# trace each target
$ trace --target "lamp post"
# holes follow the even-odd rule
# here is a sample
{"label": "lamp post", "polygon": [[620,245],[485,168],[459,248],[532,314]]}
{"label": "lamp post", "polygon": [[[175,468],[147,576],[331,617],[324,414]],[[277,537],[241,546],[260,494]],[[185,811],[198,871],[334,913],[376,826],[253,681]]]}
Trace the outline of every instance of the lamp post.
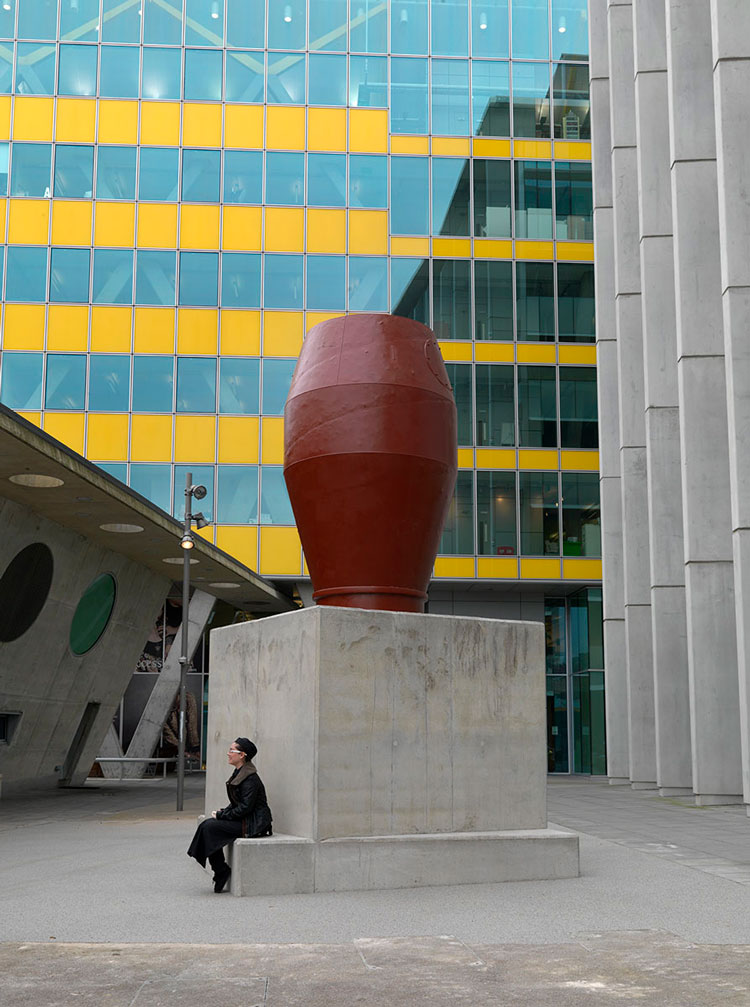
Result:
{"label": "lamp post", "polygon": [[192,497],[201,500],[206,496],[206,487],[201,485],[192,485],[192,473],[186,473],[184,521],[183,535],[180,544],[183,551],[183,590],[182,613],[181,653],[179,658],[180,670],[178,754],[177,761],[177,796],[176,811],[183,811],[185,762],[186,718],[186,678],[189,659],[188,647],[190,576],[190,554],[194,546],[191,524],[194,520],[199,529],[210,524],[201,513],[191,514]]}

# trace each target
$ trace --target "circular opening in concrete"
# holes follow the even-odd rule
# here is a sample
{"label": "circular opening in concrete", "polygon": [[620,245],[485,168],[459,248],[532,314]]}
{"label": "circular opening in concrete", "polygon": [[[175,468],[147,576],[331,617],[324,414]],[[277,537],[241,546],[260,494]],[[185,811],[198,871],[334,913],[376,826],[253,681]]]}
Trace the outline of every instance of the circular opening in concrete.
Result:
{"label": "circular opening in concrete", "polygon": [[141,526],[136,524],[120,523],[104,523],[99,526],[101,530],[108,532],[122,534],[131,534],[143,532],[145,529]]}
{"label": "circular opening in concrete", "polygon": [[32,543],[20,551],[11,561],[0,578],[0,642],[11,642],[25,633],[37,619],[47,599],[51,585],[54,565],[52,553],[44,543]]}
{"label": "circular opening in concrete", "polygon": [[71,624],[69,641],[71,649],[75,654],[82,655],[89,651],[103,635],[112,614],[116,598],[116,580],[111,574],[106,573],[97,577],[85,590],[78,604]]}
{"label": "circular opening in concrete", "polygon": [[237,583],[229,582],[211,582],[209,586],[216,589],[230,590],[231,589],[238,589],[241,585]]}
{"label": "circular opening in concrete", "polygon": [[64,485],[64,480],[49,475],[29,473],[22,473],[10,476],[8,480],[15,484],[33,488],[54,488]]}
{"label": "circular opening in concrete", "polygon": [[[181,565],[184,561],[184,557],[170,557],[162,559],[164,563],[175,565]],[[189,560],[190,565],[197,565],[200,561],[191,557]]]}

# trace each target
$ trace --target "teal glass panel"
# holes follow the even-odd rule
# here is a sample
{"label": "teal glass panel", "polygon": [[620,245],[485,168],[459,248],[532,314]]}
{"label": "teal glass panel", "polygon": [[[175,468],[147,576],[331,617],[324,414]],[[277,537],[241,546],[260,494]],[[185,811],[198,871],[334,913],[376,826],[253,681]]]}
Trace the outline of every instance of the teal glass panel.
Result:
{"label": "teal glass panel", "polygon": [[283,470],[281,466],[272,466],[264,465],[261,469],[261,511],[260,520],[262,525],[293,525],[295,521],[285,482],[283,476]]}
{"label": "teal glass panel", "polygon": [[553,263],[516,262],[516,315],[517,337],[518,341],[555,341],[555,311]]}
{"label": "teal glass panel", "polygon": [[390,261],[391,277],[391,314],[414,319],[428,325],[430,321],[429,292],[429,260],[394,256]]}
{"label": "teal glass panel", "polygon": [[100,75],[100,83],[99,92],[101,97],[122,98],[137,98],[139,94],[140,68],[140,48],[131,46],[110,46],[106,45],[101,47]]}
{"label": "teal glass panel", "polygon": [[504,556],[517,556],[516,485],[516,473],[512,471],[477,471],[477,546],[479,555]]}
{"label": "teal glass panel", "polygon": [[546,680],[547,729],[547,773],[568,773],[568,720],[567,677],[563,675],[547,675]]}
{"label": "teal glass panel", "polygon": [[89,298],[90,248],[67,248],[53,247],[51,251],[50,282],[49,298],[51,302],[87,303]]}
{"label": "teal glass panel", "polygon": [[453,392],[457,410],[457,443],[461,446],[473,446],[472,432],[473,428],[473,391],[472,368],[471,364],[446,363],[446,368]]}
{"label": "teal glass panel", "polygon": [[161,147],[140,147],[140,164],[138,198],[145,201],[178,201],[178,160],[179,152],[177,148]]}
{"label": "teal glass panel", "polygon": [[242,358],[221,357],[219,362],[220,368],[219,412],[226,414],[255,415],[259,414],[260,376],[260,362],[258,358],[240,357]]}
{"label": "teal glass panel", "polygon": [[147,305],[175,305],[175,287],[176,255],[175,251],[159,251],[138,249],[136,260],[136,303]]}
{"label": "teal glass panel", "polygon": [[306,68],[307,56],[303,54],[273,51],[269,51],[267,55],[267,84],[266,101],[270,104],[278,103],[305,105],[306,81]]}
{"label": "teal glass panel", "polygon": [[559,372],[560,398],[561,448],[582,449],[598,449],[597,394],[596,367],[560,367]]}
{"label": "teal glass panel", "polygon": [[514,447],[516,442],[515,435],[515,413],[514,370],[512,365],[488,364],[476,364],[476,445],[488,447]]}
{"label": "teal glass panel", "polygon": [[47,353],[45,409],[74,410],[83,410],[85,397],[86,373],[86,354],[59,354]]}
{"label": "teal glass panel", "polygon": [[211,307],[218,307],[218,275],[219,255],[215,252],[186,252],[180,252],[179,305],[185,305]]}
{"label": "teal glass panel", "polygon": [[294,49],[301,50],[305,48],[306,36],[306,22],[307,4],[306,0],[276,0],[269,6],[268,25],[268,49]]}
{"label": "teal glass panel", "polygon": [[175,465],[173,481],[173,515],[180,520],[184,520],[185,506],[185,494],[186,478],[188,473],[192,473],[192,484],[196,486],[201,485],[206,488],[207,494],[197,506],[193,505],[192,511],[199,510],[209,522],[213,522],[214,506],[214,466],[204,465]]}
{"label": "teal glass panel", "polygon": [[296,362],[296,360],[272,358],[263,359],[262,411],[264,415],[283,415],[284,408]]}
{"label": "teal glass panel", "polygon": [[558,263],[558,311],[559,339],[563,342],[595,342],[595,313],[594,266],[590,263]]}
{"label": "teal glass panel", "polygon": [[556,368],[548,366],[518,365],[518,409],[519,447],[557,448],[558,444],[557,433],[557,413]]}
{"label": "teal glass panel", "polygon": [[348,294],[350,311],[388,311],[387,257],[350,256],[348,261],[349,269]]}
{"label": "teal glass panel", "polygon": [[185,49],[185,60],[184,95],[186,100],[199,101],[222,101],[223,55],[222,51],[207,49]]}
{"label": "teal glass panel", "polygon": [[[353,107],[387,107],[388,103],[387,70],[387,58],[381,57],[350,56],[349,61],[349,104]],[[365,0],[365,2],[371,3],[375,0]]]}
{"label": "teal glass panel", "polygon": [[342,255],[306,255],[307,281],[307,308],[314,310],[344,310],[346,301],[346,257]]}
{"label": "teal glass panel", "polygon": [[99,0],[77,0],[73,2],[60,4],[60,40],[73,40],[78,42],[91,41],[99,41],[98,33],[99,23]]}
{"label": "teal glass panel", "polygon": [[554,472],[518,472],[521,546],[521,554],[527,556],[559,555],[559,523],[558,474]]}
{"label": "teal glass panel", "polygon": [[130,397],[130,356],[125,354],[109,354],[93,353],[90,358],[89,373],[88,406],[90,410],[111,412],[118,411],[128,412]]}
{"label": "teal glass panel", "polygon": [[415,235],[429,235],[429,160],[425,157],[390,157],[391,181],[391,197],[390,214],[391,230],[392,234]]}
{"label": "teal glass panel", "polygon": [[98,47],[90,45],[68,44],[61,44],[59,52],[58,92],[62,95],[85,96],[96,96],[97,84],[97,67]]}
{"label": "teal glass panel", "polygon": [[98,576],[86,589],[77,605],[70,627],[69,642],[71,650],[79,656],[91,650],[105,632],[114,608],[117,591],[115,578],[110,574],[105,573]]}
{"label": "teal glass panel", "polygon": [[221,524],[255,524],[258,520],[258,467],[254,465],[219,465],[217,469],[217,522]]}
{"label": "teal glass panel", "polygon": [[556,240],[593,241],[593,204],[591,164],[584,162],[573,162],[555,161],[555,190]]}
{"label": "teal glass panel", "polygon": [[[16,93],[20,95],[53,95],[55,91],[56,57],[57,51],[56,46],[42,46],[37,43],[31,43],[19,42],[17,46],[15,88]],[[9,57],[12,66],[12,46]]]}
{"label": "teal glass panel", "polygon": [[174,369],[174,358],[170,356],[162,356],[147,354],[135,354],[134,359],[132,408],[133,412],[171,412],[173,407]]}
{"label": "teal glass panel", "polygon": [[263,104],[265,81],[265,57],[263,53],[253,52],[234,52],[228,51],[226,55],[226,75],[225,98],[226,102],[255,103]]}
{"label": "teal glass panel", "polygon": [[395,54],[426,55],[428,51],[428,9],[427,0],[392,0],[390,5],[391,11],[391,52]]}
{"label": "teal glass panel", "polygon": [[94,248],[94,257],[92,302],[96,304],[131,304],[133,296],[133,249],[110,249]]}
{"label": "teal glass panel", "polygon": [[406,59],[394,57],[391,60],[391,88],[390,117],[391,131],[395,134],[428,134],[428,94],[427,81],[428,67],[426,59]]}
{"label": "teal glass panel", "polygon": [[224,191],[223,198],[225,203],[250,204],[260,204],[262,200],[262,184],[263,156],[261,151],[245,151],[227,150],[224,154]]}
{"label": "teal glass panel", "polygon": [[227,46],[239,48],[246,48],[263,49],[265,45],[265,0],[226,0],[226,26]]}
{"label": "teal glass panel", "polygon": [[25,143],[14,142],[12,146],[11,177],[11,197],[27,197],[46,198],[50,197],[51,155],[52,151],[51,144]]}
{"label": "teal glass panel", "polygon": [[351,52],[360,53],[384,53],[388,52],[387,41],[387,5],[380,0],[349,0],[349,47]]}
{"label": "teal glass panel", "polygon": [[302,255],[266,254],[264,258],[264,307],[282,309],[301,309],[303,305],[303,259]]}
{"label": "teal glass panel", "polygon": [[13,245],[7,248],[5,300],[13,302],[22,301],[42,302],[46,301],[48,248],[43,247]]}
{"label": "teal glass panel", "polygon": [[347,52],[347,0],[315,0],[308,5],[309,17],[309,47],[310,51],[319,50],[326,50],[340,52]]}
{"label": "teal glass panel", "polygon": [[39,353],[12,352],[5,350],[0,361],[2,368],[0,375],[0,401],[5,405],[15,410],[33,410],[42,408],[42,377],[43,355]]}
{"label": "teal glass panel", "polygon": [[588,0],[551,0],[552,28],[552,59],[587,59],[589,50],[588,35]]}
{"label": "teal glass panel", "polygon": [[457,339],[470,340],[472,331],[471,318],[470,260],[442,260],[436,259],[433,263],[433,329],[438,340]]}
{"label": "teal glass panel", "polygon": [[55,149],[54,196],[66,198],[83,198],[90,199],[93,191],[93,169],[94,147],[86,145],[76,145],[56,144]]}
{"label": "teal glass panel", "polygon": [[304,181],[305,157],[303,153],[283,152],[267,152],[266,157],[266,203],[280,205],[304,205]]}
{"label": "teal glass panel", "polygon": [[309,66],[308,103],[312,105],[345,106],[347,102],[347,61],[345,56],[319,53],[309,55]]}
{"label": "teal glass panel", "polygon": [[97,171],[96,194],[97,199],[130,200],[135,199],[136,155],[137,151],[135,147],[122,147],[99,145],[97,149]]}
{"label": "teal glass panel", "polygon": [[222,307],[247,308],[260,308],[260,287],[261,255],[252,253],[226,253],[222,254],[222,294],[221,299]]}
{"label": "teal glass panel", "polygon": [[[7,5],[0,5],[0,39],[13,39],[15,35],[15,17],[16,13],[14,0],[8,0]],[[12,46],[11,48],[11,65],[12,63]]]}
{"label": "teal glass panel", "polygon": [[[0,42],[0,94],[10,94],[12,89],[13,71],[13,42]],[[5,20],[0,16],[0,33]],[[52,71],[52,77],[54,82],[54,65]],[[11,26],[10,33],[12,36],[13,31]],[[0,14],[3,13],[1,6],[0,8]]]}
{"label": "teal glass panel", "polygon": [[172,478],[171,465],[165,464],[153,464],[131,463],[129,484],[132,490],[140,494],[157,507],[170,514],[171,490],[171,482]]}
{"label": "teal glass panel", "polygon": [[502,61],[472,60],[472,128],[474,135],[507,137],[511,135],[510,122],[510,77],[509,64]]}
{"label": "teal glass panel", "polygon": [[433,59],[431,63],[432,73],[431,132],[436,135],[467,136],[471,133],[469,103],[469,64],[467,60],[455,60]]}
{"label": "teal glass panel", "polygon": [[597,557],[601,556],[601,540],[599,474],[595,472],[576,473],[572,472],[562,472],[562,510],[563,554],[567,556],[576,556]]}
{"label": "teal glass panel", "polygon": [[216,411],[216,357],[177,357],[177,389],[176,408],[177,412],[204,413],[212,413]]}
{"label": "teal glass panel", "polygon": [[475,338],[483,340],[513,340],[513,287],[511,262],[500,261],[474,260],[475,278]]}
{"label": "teal glass panel", "polygon": [[474,236],[479,237],[492,237],[507,238],[511,237],[511,198],[510,161],[496,160],[473,159],[474,219]]}
{"label": "teal glass panel", "polygon": [[219,202],[220,196],[220,150],[184,148],[182,159],[182,201],[187,202],[197,202],[210,203]]}
{"label": "teal glass panel", "polygon": [[549,59],[549,0],[512,0],[512,23],[513,57],[520,59]]}
{"label": "teal glass panel", "polygon": [[331,153],[308,153],[307,170],[308,174],[307,181],[308,190],[307,201],[309,206],[345,207],[346,203],[346,155]]}
{"label": "teal glass panel", "polygon": [[140,42],[142,17],[139,3],[124,4],[121,0],[103,0],[102,8],[101,41],[107,43],[136,43]]}
{"label": "teal glass panel", "polygon": [[9,159],[9,143],[5,142],[0,142],[0,196],[6,196],[8,191]]}
{"label": "teal glass panel", "polygon": [[182,41],[182,22],[183,4],[182,0],[173,0],[168,4],[163,4],[152,2],[143,3],[141,7],[143,14],[143,40],[145,44],[166,45],[180,45]]}
{"label": "teal glass panel", "polygon": [[142,87],[142,98],[153,100],[179,100],[182,94],[181,90],[182,76],[182,49],[143,47]]}
{"label": "teal glass panel", "polygon": [[121,462],[107,462],[97,461],[97,466],[110,476],[127,485],[127,463]]}
{"label": "teal glass panel", "polygon": [[554,136],[558,139],[571,140],[591,140],[589,81],[588,64],[567,64],[559,63],[554,66],[553,81]]}
{"label": "teal glass panel", "polygon": [[560,676],[564,678],[567,674],[566,637],[566,607],[564,598],[545,598],[545,667],[547,676]]}
{"label": "teal glass panel", "polygon": [[518,137],[528,137],[546,139],[551,137],[550,106],[550,72],[548,63],[526,63],[514,62],[512,67],[513,123],[513,136]]}
{"label": "teal glass panel", "polygon": [[[17,38],[23,39],[55,40],[57,33],[57,13],[58,5],[57,0],[18,0],[18,21]],[[15,15],[15,9],[11,12]]]}
{"label": "teal glass panel", "polygon": [[471,233],[469,213],[470,199],[470,176],[469,161],[459,158],[432,157],[431,161],[432,173],[432,234],[467,236]]}
{"label": "teal glass panel", "polygon": [[515,235],[516,239],[549,240],[553,235],[552,190],[551,161],[526,161],[514,160],[515,211]]}
{"label": "teal glass panel", "polygon": [[451,0],[447,2],[443,0],[431,0],[431,54],[438,56],[469,56],[469,5],[468,0]]}
{"label": "teal glass panel", "polygon": [[387,156],[378,155],[351,154],[349,161],[349,205],[353,207],[382,208],[387,208]]}
{"label": "teal glass panel", "polygon": [[474,57],[482,56],[489,57],[509,57],[509,23],[508,0],[474,0],[471,13],[472,27],[472,53]]}
{"label": "teal glass panel", "polygon": [[438,550],[441,555],[474,555],[474,482],[473,471],[458,471],[456,480]]}
{"label": "teal glass panel", "polygon": [[593,669],[604,669],[602,594],[601,588],[587,588],[573,595],[570,600],[571,667],[574,674]]}
{"label": "teal glass panel", "polygon": [[222,46],[223,42],[224,20],[224,0],[185,0],[185,46]]}

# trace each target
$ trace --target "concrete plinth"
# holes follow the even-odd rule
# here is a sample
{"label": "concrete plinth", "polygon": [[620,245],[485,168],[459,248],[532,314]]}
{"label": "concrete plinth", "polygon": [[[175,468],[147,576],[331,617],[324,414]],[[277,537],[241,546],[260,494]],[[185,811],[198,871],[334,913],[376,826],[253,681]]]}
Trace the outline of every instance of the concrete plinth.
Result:
{"label": "concrete plinth", "polygon": [[250,735],[258,745],[257,765],[267,790],[278,837],[236,843],[235,892],[273,895],[289,883],[294,891],[326,891],[578,876],[577,837],[546,829],[546,744],[543,628],[540,624],[320,607],[216,630],[211,634],[212,666],[208,733],[207,810],[225,804],[226,749],[237,735]]}

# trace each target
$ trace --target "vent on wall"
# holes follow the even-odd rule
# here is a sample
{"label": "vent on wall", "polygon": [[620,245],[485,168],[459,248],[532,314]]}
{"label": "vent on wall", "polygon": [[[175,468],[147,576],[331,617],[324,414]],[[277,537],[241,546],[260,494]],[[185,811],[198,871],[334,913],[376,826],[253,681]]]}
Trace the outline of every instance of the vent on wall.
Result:
{"label": "vent on wall", "polygon": [[21,717],[21,713],[17,712],[6,712],[2,711],[0,714],[0,745],[5,744],[10,744]]}

